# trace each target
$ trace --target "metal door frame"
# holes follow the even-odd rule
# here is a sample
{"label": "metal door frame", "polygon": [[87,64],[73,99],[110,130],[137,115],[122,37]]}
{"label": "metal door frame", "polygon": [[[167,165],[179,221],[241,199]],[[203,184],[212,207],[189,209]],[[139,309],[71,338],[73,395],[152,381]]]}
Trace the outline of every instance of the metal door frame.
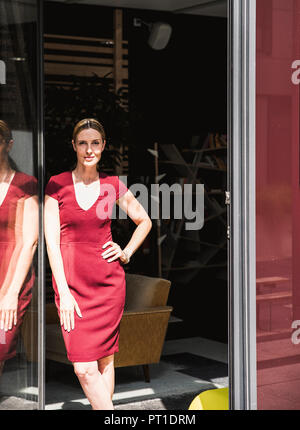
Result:
{"label": "metal door frame", "polygon": [[43,0],[37,0],[37,75],[38,79],[37,86],[37,121],[38,167],[39,201],[39,234],[38,257],[38,313],[37,317],[38,325],[38,398],[38,410],[44,410],[45,408],[45,321],[45,253],[44,230],[43,214],[44,208],[44,185],[45,167],[44,144],[44,69],[43,65],[44,59],[43,42],[44,38],[43,33]]}
{"label": "metal door frame", "polygon": [[[229,363],[229,375],[230,409],[239,410],[257,409],[256,354],[256,271],[255,174],[256,170],[255,157],[255,134],[256,62],[256,0],[228,0],[228,142],[228,188],[230,192],[230,204],[228,208],[229,235],[228,254],[228,271],[229,341],[228,345]],[[40,225],[39,229],[38,318],[38,373],[39,409],[45,409],[45,266],[43,220],[44,155],[43,85],[43,0],[38,0],[38,74],[39,78],[38,105],[38,177],[40,193]]]}
{"label": "metal door frame", "polygon": [[229,401],[230,409],[239,410],[246,410],[257,409],[256,354],[256,249],[255,196],[255,174],[256,170],[255,159],[256,67],[256,0],[228,0],[228,133],[229,137],[228,158],[228,185],[230,193],[230,203],[228,207],[229,238],[228,255],[228,278],[229,292],[228,296],[229,316]]}

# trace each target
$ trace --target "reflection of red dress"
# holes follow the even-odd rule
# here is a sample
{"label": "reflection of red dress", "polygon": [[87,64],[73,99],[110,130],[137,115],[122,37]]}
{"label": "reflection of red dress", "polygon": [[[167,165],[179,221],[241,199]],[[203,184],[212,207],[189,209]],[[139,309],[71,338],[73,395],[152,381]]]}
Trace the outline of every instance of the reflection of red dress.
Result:
{"label": "reflection of red dress", "polygon": [[[23,212],[25,199],[37,194],[37,182],[35,178],[24,173],[16,172],[11,182],[4,200],[0,206],[0,296],[9,286],[15,269],[22,244],[22,227],[26,228],[23,224]],[[21,288],[19,295],[17,317],[17,325],[6,332],[0,329],[0,361],[4,361],[12,357],[16,354],[17,336],[25,312],[31,300],[32,292],[32,288],[35,277],[33,268],[31,268]]]}
{"label": "reflection of red dress", "polygon": [[[117,176],[109,176],[100,172],[100,195],[91,208],[87,210],[82,209],[77,203],[72,176],[72,172],[68,171],[50,178],[45,193],[58,200],[61,230],[60,235],[60,246],[66,279],[71,292],[78,304],[83,318],[78,317],[75,311],[75,329],[68,332],[62,329],[69,361],[76,362],[95,361],[100,358],[110,355],[118,351],[119,327],[125,303],[125,273],[119,259],[109,262],[100,255],[108,248],[102,249],[102,245],[112,239],[111,228],[111,216],[115,201],[127,192],[127,187],[121,182]],[[53,276],[53,285],[55,292],[55,300],[59,313],[59,297],[56,283]]]}

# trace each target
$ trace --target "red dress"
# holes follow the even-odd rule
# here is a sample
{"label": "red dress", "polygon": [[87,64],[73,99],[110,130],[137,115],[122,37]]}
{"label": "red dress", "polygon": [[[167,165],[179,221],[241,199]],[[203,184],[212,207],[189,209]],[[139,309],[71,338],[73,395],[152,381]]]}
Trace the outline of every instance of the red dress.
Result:
{"label": "red dress", "polygon": [[[68,333],[62,326],[62,332],[67,352],[68,359],[72,362],[82,362],[95,361],[118,351],[119,327],[125,304],[125,273],[119,259],[109,262],[105,259],[100,254],[110,247],[108,245],[104,250],[101,246],[112,239],[111,226],[112,212],[117,199],[126,193],[128,189],[117,176],[109,176],[103,173],[99,174],[100,188],[100,195],[93,205],[87,210],[82,209],[77,202],[71,170],[51,177],[47,185],[45,193],[58,200],[60,220],[60,247],[66,279],[70,290],[81,310],[82,318],[75,313],[75,328]],[[59,296],[54,276],[52,276],[53,287],[55,292],[55,301],[59,314]]]}
{"label": "red dress", "polygon": [[[21,249],[22,243],[22,229],[27,227],[23,225],[23,219],[24,201],[28,198],[37,195],[37,180],[32,176],[20,172],[16,172],[10,184],[4,200],[0,206],[0,295],[3,295],[9,286],[12,278]],[[21,288],[18,298],[17,325],[13,325],[12,330],[5,331],[0,329],[0,361],[4,361],[15,356],[19,329],[21,325],[26,310],[31,300],[32,294],[32,288],[35,278],[33,267],[31,267]]]}

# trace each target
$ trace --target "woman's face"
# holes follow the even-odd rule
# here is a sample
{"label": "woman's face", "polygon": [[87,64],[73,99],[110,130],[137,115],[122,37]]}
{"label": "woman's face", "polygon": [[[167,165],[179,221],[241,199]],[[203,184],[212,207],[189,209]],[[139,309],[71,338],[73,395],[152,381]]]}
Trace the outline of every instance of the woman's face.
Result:
{"label": "woman's face", "polygon": [[76,137],[76,141],[73,140],[72,143],[74,149],[77,155],[77,159],[78,163],[85,167],[95,167],[101,158],[101,154],[104,149],[106,141],[102,139],[101,134],[97,130],[90,128],[81,131]]}

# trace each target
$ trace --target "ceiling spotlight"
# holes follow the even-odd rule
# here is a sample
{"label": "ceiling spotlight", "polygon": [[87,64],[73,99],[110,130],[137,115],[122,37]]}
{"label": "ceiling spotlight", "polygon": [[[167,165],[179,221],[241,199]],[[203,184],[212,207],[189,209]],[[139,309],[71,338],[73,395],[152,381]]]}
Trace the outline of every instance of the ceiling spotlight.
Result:
{"label": "ceiling spotlight", "polygon": [[148,39],[148,43],[152,49],[157,50],[161,50],[165,48],[169,42],[172,32],[172,28],[170,24],[163,22],[147,23],[138,18],[134,18],[134,26],[139,27],[143,25],[147,26],[150,32],[149,38]]}

